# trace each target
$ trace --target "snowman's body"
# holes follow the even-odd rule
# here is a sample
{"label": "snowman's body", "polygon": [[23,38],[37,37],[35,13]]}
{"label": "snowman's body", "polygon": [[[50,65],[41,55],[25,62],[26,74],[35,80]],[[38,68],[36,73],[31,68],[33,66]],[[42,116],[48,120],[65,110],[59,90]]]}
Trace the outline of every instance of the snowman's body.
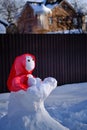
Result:
{"label": "snowman's body", "polygon": [[[53,89],[55,89],[57,85],[57,81],[53,78],[49,77],[50,78],[47,78],[43,81],[39,80],[39,83],[37,78],[35,78],[37,84],[32,86],[26,91],[21,90],[17,92],[11,92],[11,94],[9,98],[8,115],[7,117],[9,122],[12,125],[7,125],[8,128],[6,129],[12,130],[14,126],[16,128],[14,129],[26,130],[69,130],[63,126],[51,117],[47,111],[44,106],[44,102],[49,95]],[[19,126],[18,123],[15,122],[19,122]],[[13,119],[14,117],[14,121]]]}

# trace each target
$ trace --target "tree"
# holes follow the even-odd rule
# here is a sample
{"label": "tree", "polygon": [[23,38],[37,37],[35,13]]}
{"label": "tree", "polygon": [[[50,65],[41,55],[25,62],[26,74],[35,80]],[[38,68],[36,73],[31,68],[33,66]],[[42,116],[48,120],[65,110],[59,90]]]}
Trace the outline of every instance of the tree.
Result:
{"label": "tree", "polygon": [[0,0],[0,16],[6,20],[10,23],[12,22],[15,16],[18,12],[19,9],[21,5],[22,4],[18,5],[16,0]]}
{"label": "tree", "polygon": [[87,6],[87,1],[76,0],[72,0],[72,2],[71,2],[73,6],[77,12],[86,13],[87,12],[87,8],[86,4]]}
{"label": "tree", "polygon": [[73,18],[73,23],[79,31],[80,33],[83,25],[83,20],[82,20],[84,12],[83,14],[83,10],[85,6],[86,7],[87,6],[83,4],[85,3],[82,4],[79,0],[73,0],[72,4],[76,12],[76,15],[74,19]]}

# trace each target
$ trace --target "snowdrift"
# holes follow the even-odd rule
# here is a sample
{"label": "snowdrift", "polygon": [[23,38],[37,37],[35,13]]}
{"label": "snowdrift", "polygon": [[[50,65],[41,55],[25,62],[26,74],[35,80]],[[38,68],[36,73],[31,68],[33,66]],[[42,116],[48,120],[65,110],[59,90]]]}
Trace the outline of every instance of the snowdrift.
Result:
{"label": "snowdrift", "polygon": [[44,103],[44,102],[51,92],[55,89],[57,85],[57,81],[53,78],[49,77],[50,78],[45,78],[44,81],[41,82],[41,80],[37,80],[37,77],[36,80],[37,84],[31,87],[26,91],[21,90],[17,92],[11,92],[10,96],[9,97],[8,111],[6,115],[1,118],[0,123],[0,130],[69,130],[69,129],[60,124],[60,123],[52,118],[49,114],[45,108]]}

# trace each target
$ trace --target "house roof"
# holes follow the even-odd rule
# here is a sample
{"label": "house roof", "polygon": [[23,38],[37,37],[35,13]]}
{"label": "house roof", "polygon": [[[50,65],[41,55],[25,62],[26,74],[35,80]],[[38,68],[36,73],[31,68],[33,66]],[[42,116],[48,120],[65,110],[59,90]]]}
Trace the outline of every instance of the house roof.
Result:
{"label": "house roof", "polygon": [[37,0],[39,1],[33,0],[28,0],[23,8],[20,12],[16,17],[16,20],[14,21],[18,21],[17,20],[21,15],[23,11],[26,7],[27,6],[31,7],[33,10],[35,15],[36,14],[45,14],[49,13],[52,14],[52,10],[56,7],[60,6],[62,2],[66,1],[65,2],[67,1],[65,0],[60,0],[62,1],[57,0],[55,3],[51,4],[46,4],[46,0]]}
{"label": "house roof", "polygon": [[32,3],[28,2],[29,6],[31,6],[34,11],[35,14],[39,14],[40,12],[40,14],[47,13],[53,13],[50,11],[52,10],[47,7],[42,3]]}
{"label": "house roof", "polygon": [[52,10],[54,7],[58,6],[58,3],[54,3],[56,4],[48,4],[45,6]]}
{"label": "house roof", "polygon": [[6,29],[4,25],[0,23],[0,34],[5,34],[6,33]]}
{"label": "house roof", "polygon": [[9,25],[9,23],[5,20],[0,18],[0,23],[4,25],[5,27]]}

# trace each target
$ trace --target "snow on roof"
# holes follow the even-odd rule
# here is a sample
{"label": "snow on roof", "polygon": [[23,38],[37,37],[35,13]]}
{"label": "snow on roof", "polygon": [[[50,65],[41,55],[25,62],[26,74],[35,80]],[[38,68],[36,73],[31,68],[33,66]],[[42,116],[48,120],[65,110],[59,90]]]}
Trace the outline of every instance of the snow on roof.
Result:
{"label": "snow on roof", "polygon": [[24,1],[33,2],[38,2],[36,3],[40,2],[44,2],[44,0],[26,0]]}
{"label": "snow on roof", "polygon": [[31,3],[33,4],[29,4],[33,9],[35,13],[35,14],[42,13],[52,13],[51,10],[52,9],[50,9],[43,4]]}
{"label": "snow on roof", "polygon": [[4,25],[2,24],[0,24],[0,34],[5,34],[6,33],[6,29]]}
{"label": "snow on roof", "polygon": [[34,4],[35,3],[39,4],[40,3],[44,3],[45,5],[46,1],[47,0],[23,0],[26,4],[26,2]]}
{"label": "snow on roof", "polygon": [[52,10],[54,7],[58,6],[58,3],[54,3],[56,4],[48,4],[45,6]]}
{"label": "snow on roof", "polygon": [[9,23],[4,19],[0,18],[0,21],[7,25],[9,25]]}

